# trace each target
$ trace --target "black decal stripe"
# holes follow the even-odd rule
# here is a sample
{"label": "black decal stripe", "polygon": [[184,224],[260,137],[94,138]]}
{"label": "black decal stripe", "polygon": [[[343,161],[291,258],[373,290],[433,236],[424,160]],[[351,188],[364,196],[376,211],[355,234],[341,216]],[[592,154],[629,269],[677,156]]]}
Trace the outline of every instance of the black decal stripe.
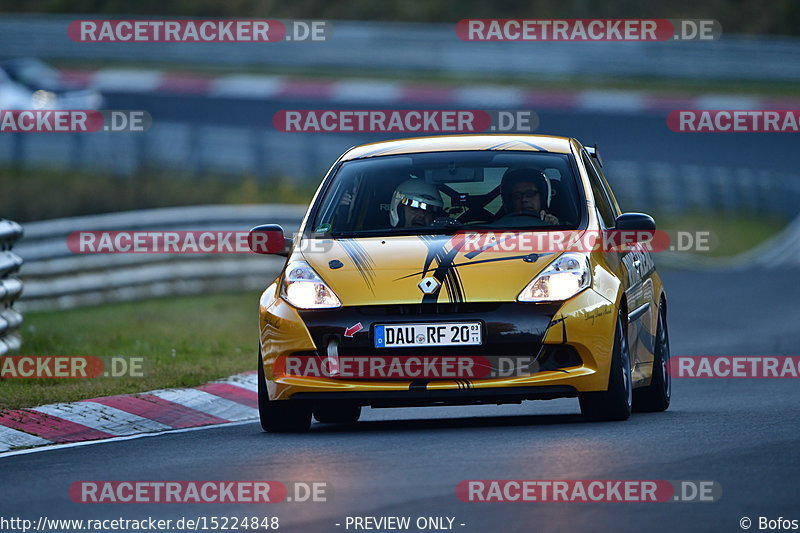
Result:
{"label": "black decal stripe", "polygon": [[[530,256],[532,254],[527,254],[525,255],[521,255],[506,257],[502,257],[462,263],[454,263],[451,267],[457,268],[491,262],[505,261],[523,259]],[[417,276],[426,272],[427,271],[419,271],[396,279],[393,281],[398,281],[404,279]],[[538,254],[540,258],[551,254],[546,254]]]}
{"label": "black decal stripe", "polygon": [[409,390],[426,390],[427,386],[428,380],[413,380],[409,385]]}
{"label": "black decal stripe", "polygon": [[[431,263],[435,260],[437,265],[433,275],[444,287],[447,292],[450,302],[459,303],[464,301],[464,294],[462,282],[454,266],[453,262],[464,243],[447,251],[445,249],[447,244],[452,240],[448,237],[421,235],[418,237],[428,246],[428,251],[422,271],[411,275],[398,278],[403,279],[417,275],[425,276],[430,269]],[[422,303],[437,303],[441,290],[431,294],[423,295]]]}
{"label": "black decal stripe", "polygon": [[463,240],[461,245],[453,248],[447,255],[445,258],[447,268],[445,276],[449,281],[449,285],[450,289],[449,293],[451,301],[455,303],[459,303],[464,301],[464,292],[462,282],[460,276],[454,263],[455,258],[463,245]]}
{"label": "black decal stripe", "polygon": [[[440,255],[438,253],[434,256],[437,264],[436,270],[434,270],[433,277],[437,279],[441,285],[446,285],[446,280],[440,271],[441,259]],[[422,301],[422,303],[437,303],[439,296],[442,292],[441,287],[440,289],[431,294],[424,294]],[[445,287],[445,291],[449,291],[449,288]]]}
{"label": "black decal stripe", "polygon": [[472,384],[469,380],[460,378],[458,378],[453,380],[458,386],[459,389],[465,390],[473,388]]}
{"label": "black decal stripe", "polygon": [[[423,276],[427,273],[433,260],[439,251],[439,248],[443,246],[443,242],[437,242],[438,239],[434,236],[424,235],[419,235],[420,239],[426,244],[428,251],[423,267],[424,270],[406,277],[412,277],[420,274]],[[404,279],[403,277],[398,279]]]}
{"label": "black decal stripe", "polygon": [[458,303],[463,302],[463,291],[460,285],[460,279],[452,267],[448,266],[445,272],[444,277],[445,286],[447,287],[448,296],[451,303]]}
{"label": "black decal stripe", "polygon": [[[424,242],[428,249],[428,251],[422,271],[417,274],[424,277],[428,272],[433,261],[436,260],[438,266],[434,272],[433,276],[441,283],[445,282],[443,274],[439,269],[441,264],[442,253],[447,240],[439,237],[427,235],[420,235],[419,238]],[[423,294],[422,303],[437,303],[441,289],[440,289],[431,294]]]}
{"label": "black decal stripe", "polygon": [[342,246],[356,267],[365,283],[374,295],[374,274],[373,270],[374,264],[371,258],[366,252],[361,245],[353,240],[348,239],[344,239],[339,241]]}
{"label": "black decal stripe", "polygon": [[453,262],[461,247],[452,248],[449,252],[445,252],[445,245],[450,240],[446,240],[436,254],[436,258],[438,265],[434,273],[434,277],[444,284],[446,288],[450,302],[457,303],[463,302],[463,289],[460,278],[455,271],[453,266]]}
{"label": "black decal stripe", "polygon": [[457,301],[461,302],[465,301],[464,293],[463,284],[461,280],[460,275],[455,265],[452,265],[452,268],[450,270],[451,276],[454,281],[454,285],[457,292]]}

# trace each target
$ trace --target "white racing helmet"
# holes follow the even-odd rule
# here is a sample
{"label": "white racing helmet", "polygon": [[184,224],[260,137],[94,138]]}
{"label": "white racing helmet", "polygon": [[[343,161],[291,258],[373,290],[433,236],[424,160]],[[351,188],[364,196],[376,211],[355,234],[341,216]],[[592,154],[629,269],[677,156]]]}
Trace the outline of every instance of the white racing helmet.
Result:
{"label": "white racing helmet", "polygon": [[398,208],[401,205],[407,205],[411,207],[422,209],[430,212],[435,216],[442,211],[444,204],[440,193],[434,185],[427,183],[422,179],[414,179],[412,178],[401,183],[395,190],[392,197],[389,214],[390,220],[392,227],[397,227],[401,220],[401,214]]}

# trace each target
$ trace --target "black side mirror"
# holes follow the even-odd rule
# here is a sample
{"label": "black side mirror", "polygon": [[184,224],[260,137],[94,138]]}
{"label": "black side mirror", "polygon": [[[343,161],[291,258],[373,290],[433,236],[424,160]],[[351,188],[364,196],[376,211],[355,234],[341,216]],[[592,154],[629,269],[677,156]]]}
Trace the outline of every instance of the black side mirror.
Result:
{"label": "black side mirror", "polygon": [[647,214],[639,213],[624,213],[616,218],[616,227],[608,232],[609,241],[622,249],[626,249],[636,245],[650,245],[655,237],[656,229],[656,225],[654,219]]}
{"label": "black side mirror", "polygon": [[616,218],[615,229],[619,231],[640,231],[647,232],[656,230],[656,223],[652,217],[643,213],[623,213]]}
{"label": "black side mirror", "polygon": [[283,229],[280,225],[274,224],[266,224],[254,227],[249,231],[247,240],[249,248],[255,253],[264,254],[273,254],[287,257],[292,244],[292,240],[285,238]]}

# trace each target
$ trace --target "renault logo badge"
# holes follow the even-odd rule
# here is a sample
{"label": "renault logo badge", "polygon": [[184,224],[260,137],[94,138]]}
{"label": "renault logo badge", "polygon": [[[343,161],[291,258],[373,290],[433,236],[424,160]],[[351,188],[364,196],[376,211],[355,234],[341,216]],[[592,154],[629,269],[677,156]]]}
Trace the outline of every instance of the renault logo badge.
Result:
{"label": "renault logo badge", "polygon": [[426,277],[421,280],[418,286],[424,294],[432,294],[436,292],[439,288],[441,284],[436,278],[432,277]]}

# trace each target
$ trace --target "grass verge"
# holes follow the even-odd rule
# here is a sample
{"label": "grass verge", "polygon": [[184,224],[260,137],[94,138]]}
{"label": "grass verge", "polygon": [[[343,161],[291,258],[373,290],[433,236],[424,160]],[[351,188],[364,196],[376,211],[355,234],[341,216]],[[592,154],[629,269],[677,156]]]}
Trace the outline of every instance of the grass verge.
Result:
{"label": "grass verge", "polygon": [[118,394],[134,393],[163,388],[196,386],[212,380],[255,369],[257,357],[258,327],[258,293],[250,292],[183,297],[114,304],[63,311],[33,312],[26,314],[23,326],[23,348],[20,355],[34,355],[139,356],[144,358],[145,377],[78,379],[11,379],[0,381],[0,409],[18,408]]}
{"label": "grass verge", "polygon": [[677,232],[685,232],[695,235],[699,232],[708,232],[708,251],[687,250],[687,252],[701,256],[721,258],[732,257],[747,251],[760,244],[769,238],[779,233],[788,223],[785,219],[775,216],[758,217],[744,214],[739,215],[706,213],[688,213],[680,216],[676,214],[656,216],[657,226],[659,230],[667,231],[674,240]]}

